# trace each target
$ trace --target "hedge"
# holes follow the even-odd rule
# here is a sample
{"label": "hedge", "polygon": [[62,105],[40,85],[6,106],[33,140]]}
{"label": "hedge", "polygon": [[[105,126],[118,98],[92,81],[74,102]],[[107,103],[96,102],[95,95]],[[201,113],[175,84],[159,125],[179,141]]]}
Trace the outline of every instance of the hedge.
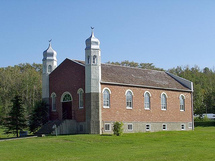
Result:
{"label": "hedge", "polygon": [[195,121],[194,124],[195,127],[200,126],[206,127],[209,126],[215,126],[215,121]]}

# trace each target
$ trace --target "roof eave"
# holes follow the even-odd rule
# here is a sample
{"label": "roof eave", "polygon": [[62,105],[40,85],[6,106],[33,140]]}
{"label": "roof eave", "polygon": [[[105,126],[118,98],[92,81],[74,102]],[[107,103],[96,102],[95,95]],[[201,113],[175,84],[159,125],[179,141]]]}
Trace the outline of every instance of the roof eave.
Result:
{"label": "roof eave", "polygon": [[192,93],[193,91],[188,89],[188,90],[183,89],[169,88],[160,87],[150,86],[143,85],[129,84],[122,83],[112,82],[108,82],[102,81],[99,83],[104,84],[116,85],[125,86],[130,86],[134,87],[147,88],[155,89],[168,90],[175,91],[188,92]]}

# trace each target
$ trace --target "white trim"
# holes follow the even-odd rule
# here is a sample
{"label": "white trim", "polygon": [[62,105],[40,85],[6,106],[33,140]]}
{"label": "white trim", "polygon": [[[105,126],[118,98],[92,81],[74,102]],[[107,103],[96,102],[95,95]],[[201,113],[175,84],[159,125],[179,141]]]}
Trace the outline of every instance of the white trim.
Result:
{"label": "white trim", "polygon": [[192,128],[193,123],[191,122],[188,123],[188,128]]}
{"label": "white trim", "polygon": [[160,99],[164,93],[165,97],[166,95],[166,98],[168,98],[167,94],[164,92],[162,92],[160,96]]}
{"label": "white trim", "polygon": [[179,96],[179,100],[181,96],[183,96],[185,100],[186,98],[184,94],[180,94]]}
{"label": "white trim", "polygon": [[103,94],[104,90],[106,90],[107,89],[111,95],[111,91],[108,87],[104,87],[106,88],[103,88],[102,92]]}
{"label": "white trim", "polygon": [[[151,124],[146,124],[145,129],[147,131],[151,131]],[[149,126],[149,129],[147,129],[147,126]]]}
{"label": "white trim", "polygon": [[133,90],[127,89],[125,93],[126,96],[127,92],[131,91],[130,92],[132,93],[132,97],[134,95],[132,91]]}
{"label": "white trim", "polygon": [[[181,130],[186,130],[186,128],[185,124],[181,124]],[[183,127],[183,128],[182,129],[182,127]]]}
{"label": "white trim", "polygon": [[178,91],[187,92],[191,92],[191,93],[194,91],[190,90],[179,89],[171,88],[164,88],[160,87],[148,86],[143,85],[129,84],[124,83],[110,82],[101,81],[100,83],[103,84],[117,85],[135,87],[141,87],[145,88],[158,89],[167,90]]}
{"label": "white trim", "polygon": [[66,94],[69,94],[71,98],[71,101],[73,101],[72,94],[71,96],[70,92],[67,91],[65,92],[61,95],[61,102],[63,102],[63,99]]}
{"label": "white trim", "polygon": [[[179,107],[181,112],[184,112],[185,111],[185,96],[182,94],[180,94],[179,99]],[[182,111],[181,109],[181,97],[184,97],[184,103],[183,101],[184,105],[183,103],[184,109]]]}
{"label": "white trim", "polygon": [[[102,105],[103,103],[103,108],[110,108],[110,96],[111,92],[109,88],[105,87],[104,89],[103,87],[102,94],[103,100]],[[109,93],[109,106],[104,106],[104,99],[103,95],[104,97],[104,92],[106,89]]]}
{"label": "white trim", "polygon": [[[51,96],[52,106],[52,111],[56,111],[57,110],[56,103],[56,98],[57,96],[55,92],[52,92]],[[53,109],[53,97],[55,97],[55,109]]]}
{"label": "white trim", "polygon": [[[167,130],[167,124],[162,124],[162,130]],[[164,127],[165,125],[165,129]]]}
{"label": "white trim", "polygon": [[[149,91],[145,91],[143,96],[144,98],[144,109],[146,110],[150,110],[151,108],[151,93]],[[148,92],[149,96],[149,108],[146,108],[145,105],[145,96]]]}
{"label": "white trim", "polygon": [[[128,123],[127,126],[127,130],[129,131],[133,131],[133,124],[132,123]],[[129,126],[130,124],[132,129],[129,129]]]}
{"label": "white trim", "polygon": [[149,91],[145,91],[144,93],[144,97],[146,93],[149,93],[150,97],[152,96],[150,92]]}
{"label": "white trim", "polygon": [[[167,109],[167,98],[168,98],[166,93],[164,92],[162,92],[160,96],[161,101],[160,99],[161,103],[161,110],[166,111]],[[166,97],[166,108],[164,108],[166,109],[162,108],[162,95],[165,95]]]}
{"label": "white trim", "polygon": [[[104,123],[104,132],[105,131],[111,131],[111,123]],[[105,128],[106,126],[105,125],[109,125],[109,129],[107,130]]]}
{"label": "white trim", "polygon": [[[128,91],[127,89],[125,93],[126,99],[126,109],[133,109],[133,95],[134,95],[132,91],[133,90],[128,89]],[[132,98],[131,103],[131,107],[129,106],[127,106],[127,93],[130,92],[131,92]]]}
{"label": "white trim", "polygon": [[[80,92],[82,92],[84,94],[84,90],[81,88],[79,88],[77,92],[78,96],[78,99],[79,103],[78,101],[79,105],[79,109],[82,109],[85,108],[80,106]],[[84,106],[84,95],[83,96],[83,106]]]}

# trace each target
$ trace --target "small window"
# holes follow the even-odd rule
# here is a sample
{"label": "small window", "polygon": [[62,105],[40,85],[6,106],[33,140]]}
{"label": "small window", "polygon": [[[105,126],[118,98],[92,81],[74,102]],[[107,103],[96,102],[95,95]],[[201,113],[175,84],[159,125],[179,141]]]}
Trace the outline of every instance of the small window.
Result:
{"label": "small window", "polygon": [[147,110],[151,109],[150,108],[150,93],[149,92],[145,92],[144,97],[144,108]]}
{"label": "small window", "polygon": [[185,130],[185,125],[183,123],[181,126],[181,130]]}
{"label": "small window", "polygon": [[163,124],[162,127],[163,130],[167,130],[167,125],[165,124]]}
{"label": "small window", "polygon": [[80,125],[79,127],[79,131],[82,132],[84,131],[83,125]]}
{"label": "small window", "polygon": [[185,111],[185,99],[184,95],[180,95],[180,111]]}
{"label": "small window", "polygon": [[150,125],[151,124],[146,124],[146,131],[150,131],[150,127],[151,129]]}
{"label": "small window", "polygon": [[110,93],[109,89],[104,89],[103,94],[103,107],[106,108],[110,108]]}
{"label": "small window", "polygon": [[56,94],[54,93],[51,94],[52,102],[52,111],[56,111]]}
{"label": "small window", "polygon": [[87,63],[90,64],[90,56],[88,56],[87,59]]}
{"label": "small window", "polygon": [[110,123],[105,123],[105,128],[104,126],[105,131],[111,131],[111,127]]}
{"label": "small window", "polygon": [[52,66],[50,64],[48,67],[48,72],[50,73],[52,70]]}
{"label": "small window", "polygon": [[133,107],[133,96],[131,95],[133,95],[131,91],[129,89],[126,93],[126,108],[128,109],[132,109]]}
{"label": "small window", "polygon": [[97,56],[95,54],[93,57],[93,64],[97,64]]}
{"label": "small window", "polygon": [[133,131],[133,124],[128,124],[128,129],[129,131]]}
{"label": "small window", "polygon": [[163,110],[167,110],[167,97],[165,93],[162,93],[161,96],[161,109]]}
{"label": "small window", "polygon": [[192,128],[192,122],[189,122],[189,126],[188,124],[189,128]]}

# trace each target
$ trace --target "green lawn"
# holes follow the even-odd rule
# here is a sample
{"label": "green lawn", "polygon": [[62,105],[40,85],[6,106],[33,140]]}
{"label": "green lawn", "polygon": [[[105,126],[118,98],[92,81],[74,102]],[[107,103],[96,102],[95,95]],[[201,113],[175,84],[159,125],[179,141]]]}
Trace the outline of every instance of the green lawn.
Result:
{"label": "green lawn", "polygon": [[160,161],[164,160],[175,161],[187,161],[192,160],[196,161],[198,160],[202,161],[215,160],[215,127],[198,127],[193,131],[179,131],[147,133],[123,134],[125,135],[119,137],[115,136],[85,135],[50,136],[41,138],[33,138],[5,141],[0,141],[0,160],[7,160],[5,161],[14,160],[52,160],[50,161],[91,160],[95,161],[106,160],[108,161],[127,160],[131,161],[136,160],[146,161],[155,160]]}

